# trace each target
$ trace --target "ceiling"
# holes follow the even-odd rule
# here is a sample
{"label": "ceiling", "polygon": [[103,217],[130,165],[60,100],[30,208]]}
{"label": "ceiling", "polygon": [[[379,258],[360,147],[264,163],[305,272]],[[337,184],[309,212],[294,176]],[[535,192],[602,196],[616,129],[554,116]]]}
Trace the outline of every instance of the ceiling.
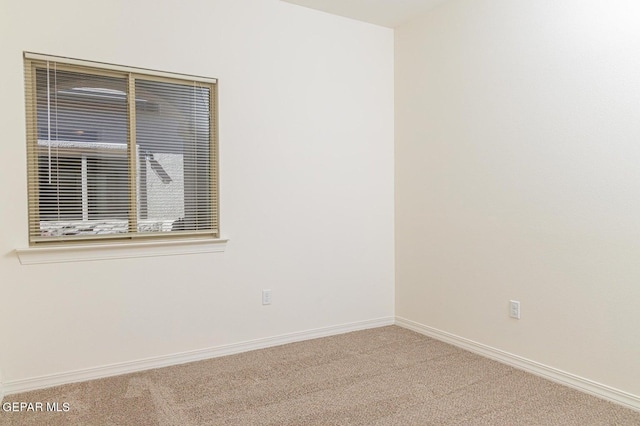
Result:
{"label": "ceiling", "polygon": [[433,8],[446,0],[282,0],[287,2],[338,15],[382,26],[393,28]]}

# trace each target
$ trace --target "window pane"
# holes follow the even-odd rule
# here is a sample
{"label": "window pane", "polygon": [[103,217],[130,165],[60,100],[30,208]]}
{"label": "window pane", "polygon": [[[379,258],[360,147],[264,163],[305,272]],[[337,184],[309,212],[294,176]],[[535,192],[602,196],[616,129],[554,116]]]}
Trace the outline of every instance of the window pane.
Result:
{"label": "window pane", "polygon": [[138,189],[137,198],[139,209],[139,230],[144,232],[208,230],[212,228],[211,189],[210,112],[210,88],[195,86],[137,79],[135,84],[136,96],[136,140],[138,152],[138,168],[137,173]]}
{"label": "window pane", "polygon": [[41,220],[55,221],[82,220],[82,194],[81,163],[80,158],[76,157],[63,158],[53,157],[51,167],[49,167],[49,157],[41,155],[38,160],[40,172],[38,177],[39,189],[40,216]]}
{"label": "window pane", "polygon": [[120,233],[128,232],[128,209],[127,110],[126,79],[59,70],[52,64],[49,69],[41,68],[36,70],[36,88],[38,193],[40,232],[41,236],[59,236]]}
{"label": "window pane", "polygon": [[119,219],[128,219],[128,188],[129,184],[128,171],[128,163],[126,157],[118,156],[111,158],[104,155],[100,157],[87,157],[87,172],[88,216],[90,220]]}

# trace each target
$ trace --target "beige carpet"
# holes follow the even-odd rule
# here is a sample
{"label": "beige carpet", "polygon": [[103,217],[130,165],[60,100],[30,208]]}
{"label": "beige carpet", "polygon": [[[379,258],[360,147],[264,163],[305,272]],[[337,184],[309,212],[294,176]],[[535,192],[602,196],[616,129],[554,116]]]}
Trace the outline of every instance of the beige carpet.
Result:
{"label": "beige carpet", "polygon": [[396,326],[392,326],[297,343],[172,367],[25,393],[6,396],[4,401],[69,403],[69,412],[0,413],[0,425],[316,425],[640,425],[640,413],[567,388]]}

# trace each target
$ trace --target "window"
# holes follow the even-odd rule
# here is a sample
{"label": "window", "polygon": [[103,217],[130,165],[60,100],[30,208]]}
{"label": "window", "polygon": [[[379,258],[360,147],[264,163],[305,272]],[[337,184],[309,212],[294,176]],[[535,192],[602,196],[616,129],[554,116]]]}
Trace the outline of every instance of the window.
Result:
{"label": "window", "polygon": [[29,212],[29,239],[31,244],[84,240],[123,239],[186,236],[219,237],[217,182],[216,80],[25,53],[25,77],[27,120]]}

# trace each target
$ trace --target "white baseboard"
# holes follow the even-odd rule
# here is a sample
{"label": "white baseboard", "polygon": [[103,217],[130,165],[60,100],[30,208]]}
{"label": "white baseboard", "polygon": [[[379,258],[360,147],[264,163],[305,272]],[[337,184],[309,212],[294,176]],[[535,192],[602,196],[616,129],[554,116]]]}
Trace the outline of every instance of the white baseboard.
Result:
{"label": "white baseboard", "polygon": [[450,344],[536,375],[555,382],[624,406],[636,410],[640,410],[640,396],[634,395],[593,381],[510,353],[449,333],[400,317],[396,317],[396,325],[415,331],[419,333]]}
{"label": "white baseboard", "polygon": [[3,391],[5,396],[12,394],[77,382],[92,380],[107,377],[176,365],[265,348],[301,341],[341,334],[349,332],[385,326],[394,324],[394,317],[385,317],[376,319],[326,327],[237,343],[168,355],[102,366],[79,370],[5,382]]}

